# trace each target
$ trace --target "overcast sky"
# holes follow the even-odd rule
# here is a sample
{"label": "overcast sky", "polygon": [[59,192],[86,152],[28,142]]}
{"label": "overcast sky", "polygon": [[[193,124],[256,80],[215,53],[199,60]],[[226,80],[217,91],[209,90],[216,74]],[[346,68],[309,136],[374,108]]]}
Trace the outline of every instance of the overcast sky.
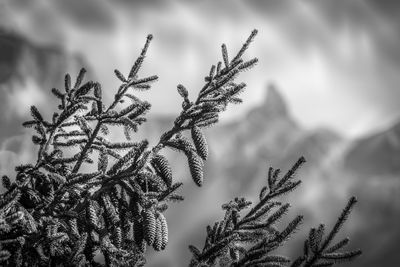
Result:
{"label": "overcast sky", "polygon": [[259,33],[247,57],[257,56],[260,62],[256,68],[243,75],[243,79],[250,86],[243,96],[245,103],[232,109],[225,115],[225,119],[239,118],[250,107],[262,101],[268,82],[274,82],[288,101],[291,112],[300,123],[309,128],[328,126],[347,136],[358,136],[387,126],[400,118],[400,48],[400,1],[365,0],[299,1],[230,0],[222,1],[173,1],[161,0],[157,1],[57,0],[2,0],[0,8],[0,22],[22,33],[36,43],[61,45],[68,51],[80,53],[84,56],[100,81],[109,89],[109,96],[119,84],[113,75],[113,69],[117,68],[127,73],[149,32],[155,35],[142,74],[146,75],[159,74],[160,80],[154,86],[148,98],[153,104],[154,113],[173,113],[179,111],[178,98],[175,87],[179,83],[186,85],[193,94],[202,87],[203,79],[211,65],[220,59],[220,44],[226,43],[231,54],[238,50],[253,28],[257,28]]}

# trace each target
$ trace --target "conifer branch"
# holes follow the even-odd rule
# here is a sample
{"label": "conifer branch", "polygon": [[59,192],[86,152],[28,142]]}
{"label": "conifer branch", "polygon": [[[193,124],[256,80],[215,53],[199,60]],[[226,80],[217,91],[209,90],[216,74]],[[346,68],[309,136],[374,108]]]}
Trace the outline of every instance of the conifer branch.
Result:
{"label": "conifer branch", "polygon": [[[224,43],[221,47],[222,60],[212,66],[196,98],[192,98],[184,85],[178,85],[177,90],[182,99],[182,109],[170,129],[161,135],[157,143],[151,147],[147,139],[133,143],[131,136],[146,120],[146,114],[151,108],[151,104],[133,95],[137,91],[148,91],[158,76],[138,77],[153,35],[148,36],[141,52],[127,75],[118,70],[113,71],[121,83],[110,105],[105,106],[100,84],[92,81],[84,81],[86,70],[82,68],[73,84],[70,74],[65,75],[63,91],[54,88],[50,91],[59,102],[58,109],[48,122],[35,105],[30,108],[32,119],[23,123],[23,127],[31,127],[35,132],[31,140],[38,148],[36,163],[16,166],[16,177],[13,183],[8,176],[2,176],[2,183],[7,192],[0,195],[0,266],[58,266],[67,263],[76,266],[104,266],[94,261],[95,254],[102,253],[105,259],[105,266],[141,266],[145,265],[145,253],[149,245],[156,251],[165,250],[168,243],[168,222],[163,213],[169,208],[168,203],[182,201],[184,197],[179,194],[182,183],[176,182],[168,158],[161,153],[167,147],[185,155],[194,182],[200,187],[204,182],[204,165],[209,156],[208,145],[204,129],[218,122],[220,113],[226,110],[228,105],[242,103],[238,95],[246,89],[246,84],[236,81],[240,73],[257,65],[258,59],[243,60],[243,56],[256,34],[255,29],[232,60]],[[279,170],[269,169],[267,184],[261,190],[258,203],[243,217],[242,212],[252,204],[244,198],[236,198],[223,206],[225,217],[207,228],[207,238],[203,250],[190,246],[193,256],[191,266],[209,266],[218,263],[234,266],[255,266],[259,265],[284,266],[290,261],[282,256],[269,254],[288,240],[302,222],[303,216],[298,216],[280,230],[277,225],[287,212],[290,204],[278,202],[276,198],[295,189],[301,183],[293,178],[295,172],[305,161],[302,157],[282,178]],[[358,252],[337,252],[348,243],[346,239],[332,246],[331,242],[348,216],[355,199],[345,209],[329,236],[323,240],[324,226],[313,230],[306,242],[324,262],[337,262],[356,257]],[[116,143],[107,137],[114,128],[123,129],[126,141]],[[308,254],[296,260],[299,264],[316,262],[313,257]],[[81,170],[85,164],[94,164],[98,170],[85,172]],[[186,131],[190,134],[190,138],[183,136]],[[323,249],[318,250],[321,241]]]}
{"label": "conifer branch", "polygon": [[346,238],[329,248],[335,236],[340,230],[347,219],[353,207],[357,201],[353,195],[349,200],[346,206],[337,220],[333,228],[329,233],[327,237],[323,240],[323,236],[325,231],[325,225],[321,224],[318,229],[312,228],[309,233],[309,238],[305,241],[304,248],[304,255],[299,257],[293,262],[292,267],[298,266],[307,267],[317,266],[319,264],[326,264],[333,265],[340,262],[352,260],[362,254],[361,250],[338,252],[337,251],[345,246],[349,243],[349,239]]}
{"label": "conifer branch", "polygon": [[[207,228],[207,235],[204,247],[201,251],[193,246],[188,247],[193,255],[189,266],[213,266],[218,263],[225,266],[288,266],[291,260],[283,256],[269,254],[285,243],[298,228],[303,220],[303,216],[297,216],[282,230],[278,230],[277,226],[290,207],[289,203],[283,204],[273,199],[281,196],[297,187],[301,181],[294,181],[293,177],[296,172],[305,161],[304,157],[300,157],[290,170],[280,179],[280,169],[275,170],[271,167],[268,171],[267,185],[262,188],[260,194],[260,201],[242,217],[241,212],[249,207],[252,203],[243,198],[236,198],[221,207],[226,211],[224,219]],[[320,259],[332,264],[346,260],[351,260],[361,254],[360,250],[340,253],[335,252],[348,243],[348,238],[331,247],[330,250],[324,251],[330,243],[343,224],[356,201],[352,197],[334,227],[321,246],[325,227],[322,223],[317,229],[311,229],[309,238],[305,243],[305,254],[294,261],[291,266],[312,267]],[[314,252],[313,256],[309,256],[310,251]]]}

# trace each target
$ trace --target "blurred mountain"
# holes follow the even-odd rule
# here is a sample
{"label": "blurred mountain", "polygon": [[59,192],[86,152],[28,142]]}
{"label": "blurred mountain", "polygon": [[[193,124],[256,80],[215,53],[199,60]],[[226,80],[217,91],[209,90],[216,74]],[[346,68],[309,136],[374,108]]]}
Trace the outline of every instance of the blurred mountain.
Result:
{"label": "blurred mountain", "polygon": [[229,177],[229,182],[233,187],[237,187],[237,191],[231,188],[231,194],[238,193],[251,185],[251,180],[255,178],[260,169],[265,170],[266,163],[274,164],[299,136],[300,128],[290,116],[285,102],[275,86],[270,85],[267,89],[263,103],[259,106],[252,109],[239,121],[235,121],[225,125],[216,126],[207,132],[212,153],[212,160],[218,163],[223,173],[222,177]]}
{"label": "blurred mountain", "polygon": [[[305,130],[295,122],[290,113],[284,99],[275,86],[271,85],[267,88],[264,101],[258,106],[251,109],[243,119],[225,124],[218,125],[206,131],[210,152],[210,158],[205,164],[206,169],[204,186],[200,189],[193,186],[191,182],[185,183],[184,195],[188,196],[184,206],[176,209],[172,208],[167,212],[172,225],[179,225],[180,239],[171,240],[171,255],[176,255],[181,260],[175,261],[166,255],[162,256],[156,254],[150,265],[155,266],[161,262],[173,262],[172,266],[182,266],[189,261],[190,252],[184,249],[189,244],[201,245],[204,238],[206,225],[221,217],[222,213],[220,206],[224,203],[237,196],[245,196],[252,199],[258,194],[258,190],[265,184],[265,177],[269,166],[281,168],[285,171],[303,154],[309,162],[298,175],[301,179],[310,176],[314,177],[327,176],[323,173],[326,168],[326,159],[330,159],[343,139],[336,133],[328,129]],[[317,205],[308,203],[300,199],[295,200],[301,204],[297,204],[296,211],[303,210],[313,215],[312,209]],[[186,177],[190,177],[181,158],[177,161],[176,156],[170,158],[175,170],[182,168],[186,171],[178,171]],[[162,125],[169,119],[159,120]],[[295,197],[304,198],[299,193]],[[192,211],[201,211],[194,215]],[[165,127],[156,126],[158,130]],[[192,212],[190,218],[185,216]],[[307,210],[304,203],[309,204]],[[174,118],[169,118],[171,124]],[[309,216],[310,220],[315,216]]]}
{"label": "blurred mountain", "polygon": [[397,174],[400,178],[400,122],[399,122],[388,129],[370,136],[368,136],[357,141],[349,152],[346,158],[346,166],[349,170],[358,175],[371,177],[373,176]]}
{"label": "blurred mountain", "polygon": [[[18,79],[31,78],[46,85],[50,84],[53,85],[60,84],[59,76],[65,74],[64,71],[67,70],[72,60],[71,56],[61,49],[56,47],[45,47],[36,45],[18,34],[4,30],[0,30],[0,84],[10,83],[12,79]],[[82,65],[83,62],[81,58],[75,56],[74,60],[78,61],[77,64]]]}
{"label": "blurred mountain", "polygon": [[[332,224],[350,195],[356,195],[360,201],[344,231],[351,234],[353,242],[352,248],[362,248],[367,250],[363,259],[352,266],[376,266],[383,261],[385,266],[392,266],[400,258],[391,250],[399,241],[400,235],[396,225],[400,224],[400,182],[397,175],[400,164],[395,165],[395,160],[400,157],[398,145],[399,129],[398,125],[372,136],[357,140],[348,140],[329,129],[323,128],[307,130],[298,125],[291,116],[286,104],[276,87],[269,86],[263,103],[249,111],[242,120],[214,127],[206,131],[211,153],[210,158],[206,163],[205,185],[199,190],[191,182],[185,183],[184,193],[187,197],[184,205],[176,209],[172,207],[168,212],[168,218],[173,226],[181,234],[179,239],[171,240],[170,253],[162,255],[155,255],[149,262],[150,266],[162,266],[161,262],[169,262],[171,266],[183,266],[189,261],[190,253],[185,248],[190,244],[201,246],[205,236],[205,226],[222,217],[221,205],[236,196],[245,196],[253,200],[264,182],[268,167],[282,168],[284,173],[302,154],[308,161],[296,176],[303,180],[304,185],[290,196],[288,201],[294,203],[292,212],[306,214],[306,219],[303,226],[304,231],[322,222]],[[283,252],[295,256],[300,253],[303,240],[301,232],[288,251]],[[186,177],[190,177],[185,165],[181,163],[184,158],[172,157],[173,165]],[[171,126],[173,118],[164,119],[156,129],[167,129],[167,120]],[[364,244],[375,242],[380,246],[379,252],[367,251],[372,247]],[[372,177],[370,183],[357,179],[364,174],[368,174]],[[382,183],[379,174],[384,174],[386,183]],[[174,259],[171,255],[178,256],[179,260]],[[193,216],[187,217],[190,212]]]}
{"label": "blurred mountain", "polygon": [[373,267],[374,266],[397,266],[400,261],[400,257],[397,252],[400,241],[400,232],[398,227],[400,224],[400,122],[398,122],[387,129],[354,141],[344,160],[344,168],[354,180],[354,183],[351,187],[352,193],[358,197],[360,202],[356,210],[356,214],[359,225],[359,229],[354,234],[355,244],[362,248],[366,244],[372,244],[366,248],[364,252],[366,256],[359,260],[359,266]]}
{"label": "blurred mountain", "polygon": [[305,166],[304,172],[311,168],[316,169],[323,159],[331,152],[331,148],[341,140],[340,136],[334,132],[328,129],[306,130],[297,124],[289,113],[286,103],[276,87],[271,85],[267,88],[265,100],[261,105],[250,110],[243,120],[224,125],[211,129],[209,136],[211,149],[216,155],[214,159],[219,165],[222,164],[224,170],[229,177],[229,181],[239,183],[239,191],[234,193],[243,193],[244,188],[252,186],[251,179],[255,179],[254,183],[258,183],[259,176],[264,177],[266,172],[267,167],[272,166],[279,168],[287,168],[303,155],[310,163]]}

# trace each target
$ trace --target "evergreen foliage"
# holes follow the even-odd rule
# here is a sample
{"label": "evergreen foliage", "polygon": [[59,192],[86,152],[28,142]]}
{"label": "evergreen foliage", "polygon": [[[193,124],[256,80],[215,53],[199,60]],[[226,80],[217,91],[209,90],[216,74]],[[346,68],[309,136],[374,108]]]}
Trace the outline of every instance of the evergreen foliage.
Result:
{"label": "evergreen foliage", "polygon": [[280,178],[280,169],[269,168],[267,179],[267,185],[262,188],[259,197],[259,202],[244,215],[241,214],[253,204],[243,198],[236,198],[221,207],[226,212],[223,220],[215,222],[213,226],[207,226],[207,236],[202,251],[190,244],[189,248],[193,255],[190,266],[249,266],[263,266],[278,267],[289,266],[293,267],[330,266],[340,262],[352,260],[361,254],[361,250],[337,252],[350,242],[347,238],[331,246],[335,236],[343,225],[356,201],[355,197],[351,198],[328,236],[324,240],[325,225],[321,223],[317,229],[312,228],[309,233],[309,238],[305,241],[303,255],[292,262],[289,258],[279,255],[274,255],[273,251],[282,246],[289,240],[292,234],[296,231],[303,220],[303,216],[299,215],[290,221],[282,230],[278,229],[277,224],[288,212],[290,204],[280,202],[276,198],[293,190],[300,185],[301,181],[294,179],[295,171],[306,161],[302,156],[284,176]]}
{"label": "evergreen foliage", "polygon": [[[164,214],[169,202],[183,201],[183,197],[177,192],[183,184],[174,181],[171,167],[167,158],[161,154],[163,149],[169,148],[185,154],[193,181],[200,187],[203,183],[203,165],[208,156],[207,142],[203,130],[218,122],[219,115],[231,103],[242,103],[239,95],[245,88],[246,84],[234,82],[239,73],[252,67],[258,62],[257,58],[245,61],[241,58],[256,35],[255,29],[231,61],[226,46],[222,45],[222,61],[212,66],[196,99],[191,101],[187,90],[182,84],[176,87],[182,99],[182,110],[170,130],[162,134],[157,144],[151,147],[147,140],[134,142],[131,137],[146,120],[145,116],[151,107],[149,103],[138,98],[134,92],[149,90],[152,82],[158,79],[157,75],[142,77],[138,74],[146,56],[152,36],[148,36],[141,53],[126,76],[116,69],[115,74],[121,83],[111,104],[106,105],[103,101],[101,84],[91,81],[84,82],[85,69],[81,70],[73,84],[71,76],[67,73],[63,92],[55,88],[50,91],[60,102],[50,121],[44,118],[36,106],[30,108],[32,119],[22,124],[35,130],[32,140],[38,147],[36,163],[17,165],[15,183],[7,176],[2,176],[2,184],[7,191],[0,196],[0,266],[104,266],[93,259],[99,252],[105,257],[105,266],[144,266],[146,248],[151,245],[155,251],[164,250],[168,243],[168,224]],[[305,161],[302,157],[285,176],[279,178],[279,170],[269,169],[268,185],[261,190],[260,202],[241,218],[241,212],[252,204],[242,198],[237,198],[222,207],[226,212],[224,219],[207,228],[207,240],[202,252],[193,246],[189,247],[193,254],[192,266],[209,266],[218,263],[227,266],[285,266],[292,261],[282,256],[269,255],[271,251],[282,245],[298,227],[302,220],[302,216],[295,217],[283,230],[276,229],[276,224],[287,212],[289,205],[278,202],[275,198],[294,189],[301,183],[293,178],[294,172]],[[305,244],[304,255],[293,262],[292,266],[324,266],[357,256],[360,252],[337,252],[348,243],[346,239],[332,246],[332,240],[346,219],[356,199],[352,198],[332,230],[324,240],[324,225],[312,230]],[[126,141],[117,143],[108,137],[112,128],[123,129]],[[85,165],[96,165],[96,171],[83,171]],[[186,131],[190,132],[191,139],[183,135]]]}

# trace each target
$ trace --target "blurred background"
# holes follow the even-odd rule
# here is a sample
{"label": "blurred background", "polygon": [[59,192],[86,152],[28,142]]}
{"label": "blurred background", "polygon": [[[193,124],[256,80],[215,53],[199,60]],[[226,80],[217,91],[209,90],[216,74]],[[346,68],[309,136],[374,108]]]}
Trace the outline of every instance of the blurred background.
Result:
{"label": "blurred background", "polygon": [[351,195],[358,196],[359,202],[342,232],[342,236],[350,236],[353,248],[361,248],[365,254],[351,266],[399,266],[400,222],[400,77],[400,2],[385,0],[288,1],[238,0],[215,1],[151,0],[144,1],[122,0],[0,0],[0,174],[15,175],[14,165],[34,161],[36,154],[30,137],[31,133],[20,125],[29,118],[29,105],[36,105],[48,117],[57,106],[50,94],[51,87],[61,88],[66,71],[75,77],[81,67],[86,67],[89,77],[102,83],[107,98],[111,100],[119,84],[113,73],[114,68],[127,73],[144,43],[147,33],[155,35],[141,73],[145,76],[156,74],[160,77],[150,92],[139,94],[154,105],[148,121],[138,133],[138,137],[147,137],[153,144],[162,132],[170,128],[180,109],[180,98],[176,91],[177,83],[185,84],[193,98],[201,87],[211,65],[221,59],[220,44],[226,43],[231,54],[236,53],[253,28],[259,29],[259,34],[244,58],[259,57],[259,65],[238,78],[249,85],[243,96],[244,104],[228,108],[218,125],[206,131],[211,153],[206,165],[205,185],[199,189],[191,181],[184,156],[168,153],[176,178],[185,182],[182,193],[186,198],[184,202],[171,205],[166,214],[170,229],[170,243],[165,251],[156,254],[149,248],[148,266],[187,266],[190,258],[189,243],[202,247],[206,234],[205,227],[224,215],[220,206],[236,196],[245,196],[254,201],[264,183],[268,167],[272,166],[286,171],[303,154],[309,162],[297,175],[303,182],[301,188],[286,198],[293,206],[287,220],[300,213],[305,215],[305,223],[285,251],[279,251],[295,257],[301,254],[302,243],[309,228],[324,222],[330,228]]}

